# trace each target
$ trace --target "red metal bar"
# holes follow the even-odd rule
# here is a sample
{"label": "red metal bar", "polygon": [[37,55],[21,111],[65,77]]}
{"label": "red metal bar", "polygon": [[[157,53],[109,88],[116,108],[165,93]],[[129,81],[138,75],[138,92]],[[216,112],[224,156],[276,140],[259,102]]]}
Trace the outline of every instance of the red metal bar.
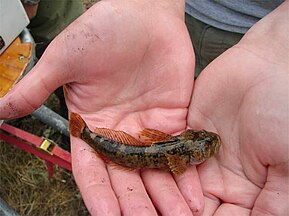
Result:
{"label": "red metal bar", "polygon": [[6,123],[2,123],[4,124],[0,125],[0,129],[5,131],[10,134],[15,136],[28,142],[35,145],[36,146],[41,146],[39,145],[43,142],[43,138],[37,136],[33,134],[27,132],[18,128],[12,126]]}
{"label": "red metal bar", "polygon": [[48,173],[48,179],[50,179],[53,175],[54,170],[54,166],[53,163],[46,160],[45,162],[47,167]]}
{"label": "red metal bar", "polygon": [[49,177],[53,176],[53,164],[56,164],[68,170],[72,171],[71,162],[71,158],[70,153],[56,145],[49,153],[45,151],[40,148],[41,145],[45,139],[35,135],[14,127],[5,123],[0,126],[0,139],[4,140],[8,143],[12,144],[20,148],[25,151],[33,154],[45,160],[48,170]]}

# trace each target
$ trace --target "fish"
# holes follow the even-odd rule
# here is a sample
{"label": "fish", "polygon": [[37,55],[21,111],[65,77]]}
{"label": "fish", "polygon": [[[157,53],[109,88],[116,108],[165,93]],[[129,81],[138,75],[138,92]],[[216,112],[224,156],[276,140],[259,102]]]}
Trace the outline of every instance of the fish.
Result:
{"label": "fish", "polygon": [[144,139],[138,139],[123,131],[119,131],[106,128],[96,128],[92,132],[88,127],[86,123],[78,113],[72,112],[69,119],[70,132],[72,136],[79,138],[84,141],[106,162],[129,170],[149,168],[155,168],[172,172],[173,174],[178,175],[184,173],[190,164],[195,165],[202,163],[214,155],[218,153],[221,146],[221,139],[218,134],[204,130],[196,130],[188,129],[178,135],[174,136],[155,129],[145,128],[138,134]]}

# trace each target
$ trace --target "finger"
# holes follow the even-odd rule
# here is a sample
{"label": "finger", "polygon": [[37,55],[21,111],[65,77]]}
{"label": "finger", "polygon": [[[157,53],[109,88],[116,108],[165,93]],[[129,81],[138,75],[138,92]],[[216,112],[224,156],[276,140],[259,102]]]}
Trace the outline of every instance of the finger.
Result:
{"label": "finger", "polygon": [[162,215],[173,216],[177,215],[181,216],[186,215],[192,215],[192,213],[184,198],[179,190],[177,185],[171,174],[168,172],[152,169],[148,169],[142,171],[141,175],[146,188],[154,204],[161,213]]}
{"label": "finger", "polygon": [[118,199],[120,205],[121,211],[123,216],[138,215],[158,215],[148,195],[144,186],[141,178],[138,171],[122,170],[120,168],[108,166],[109,174],[113,188]]}
{"label": "finger", "polygon": [[74,176],[77,184],[79,188],[87,208],[92,215],[121,215],[119,205],[117,199],[111,186],[109,177],[107,172],[106,167],[102,160],[98,158],[91,148],[85,143],[81,140],[71,136],[72,163],[72,167]]}
{"label": "finger", "polygon": [[[273,215],[288,215],[289,211],[288,199],[289,189],[288,185],[289,179],[288,173],[289,167],[289,161],[272,166],[269,166],[267,174],[267,178],[264,187],[259,194],[254,204],[254,207],[251,214],[258,215],[264,214]],[[288,156],[288,150],[287,153]]]}
{"label": "finger", "polygon": [[235,215],[242,216],[242,215],[246,216],[251,215],[251,210],[240,206],[228,203],[225,203],[221,205],[214,214],[216,216],[231,215]]}
{"label": "finger", "polygon": [[63,84],[67,79],[63,74],[58,72],[63,72],[64,70],[61,65],[57,65],[57,63],[53,63],[49,60],[54,60],[48,57],[40,61],[24,78],[7,93],[7,95],[0,99],[0,119],[5,119],[18,117],[26,115],[32,112],[42,104],[47,98],[55,89]]}
{"label": "finger", "polygon": [[205,197],[205,203],[204,208],[203,215],[214,215],[215,212],[220,205],[220,200],[215,197],[211,196],[210,197],[206,196]]}
{"label": "finger", "polygon": [[201,215],[204,209],[204,198],[201,185],[199,176],[195,166],[191,166],[189,167],[188,167],[187,171],[181,175],[177,176],[175,176],[175,180],[178,186],[178,187],[182,194],[186,202],[190,208],[194,215]]}

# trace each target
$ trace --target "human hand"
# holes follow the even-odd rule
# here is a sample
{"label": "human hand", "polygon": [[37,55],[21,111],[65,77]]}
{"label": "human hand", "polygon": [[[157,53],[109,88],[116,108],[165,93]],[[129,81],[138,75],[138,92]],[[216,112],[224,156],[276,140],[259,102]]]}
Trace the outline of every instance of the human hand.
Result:
{"label": "human hand", "polygon": [[[186,128],[187,108],[190,100],[193,84],[194,58],[192,46],[183,20],[184,2],[171,1],[103,1],[93,7],[71,25],[54,40],[32,71],[0,101],[0,118],[10,118],[27,114],[35,109],[59,86],[65,83],[65,93],[68,110],[81,114],[90,127],[103,127],[122,130],[134,135],[143,127],[156,128],[168,133],[180,132]],[[194,167],[190,167],[183,175],[174,177],[170,173],[157,170],[129,171],[116,169],[103,163],[85,143],[71,136],[72,159],[73,173],[89,211],[94,215],[157,215],[157,210],[164,215],[190,215],[194,212],[202,212],[203,198],[198,176]]]}
{"label": "human hand", "polygon": [[36,16],[38,9],[38,4],[34,5],[30,5],[23,3],[22,3],[27,15],[30,20]]}
{"label": "human hand", "polygon": [[189,126],[195,128],[206,128],[219,133],[222,140],[222,146],[218,156],[198,166],[198,170],[205,198],[205,208],[204,215],[289,215],[288,202],[289,198],[288,179],[288,163],[289,159],[288,148],[288,124],[289,120],[288,103],[288,74],[289,49],[288,36],[288,1],[254,26],[235,47],[227,51],[208,66],[196,80],[192,100],[189,111],[188,122]]}

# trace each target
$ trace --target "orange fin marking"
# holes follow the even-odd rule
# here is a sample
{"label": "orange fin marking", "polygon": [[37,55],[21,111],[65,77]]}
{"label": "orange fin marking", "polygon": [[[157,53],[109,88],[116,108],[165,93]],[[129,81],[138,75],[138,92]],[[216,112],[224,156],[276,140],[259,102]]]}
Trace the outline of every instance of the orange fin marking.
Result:
{"label": "orange fin marking", "polygon": [[86,126],[85,122],[84,121],[80,115],[76,113],[73,113],[73,111],[70,115],[69,126],[71,135],[75,137],[80,137],[83,130]]}
{"label": "orange fin marking", "polygon": [[143,137],[147,138],[144,140],[147,142],[151,142],[153,144],[157,144],[157,142],[164,141],[168,141],[174,139],[174,136],[170,135],[160,131],[153,129],[148,128],[144,128],[139,134]]}
{"label": "orange fin marking", "polygon": [[186,159],[182,157],[174,155],[169,154],[165,154],[166,158],[167,158],[169,167],[171,172],[176,175],[179,175],[186,171],[188,164]]}
{"label": "orange fin marking", "polygon": [[119,142],[124,144],[135,145],[145,145],[145,143],[144,143],[130,135],[125,132],[121,131],[116,131],[111,129],[103,128],[96,128],[94,131],[94,133],[100,136],[102,136]]}

